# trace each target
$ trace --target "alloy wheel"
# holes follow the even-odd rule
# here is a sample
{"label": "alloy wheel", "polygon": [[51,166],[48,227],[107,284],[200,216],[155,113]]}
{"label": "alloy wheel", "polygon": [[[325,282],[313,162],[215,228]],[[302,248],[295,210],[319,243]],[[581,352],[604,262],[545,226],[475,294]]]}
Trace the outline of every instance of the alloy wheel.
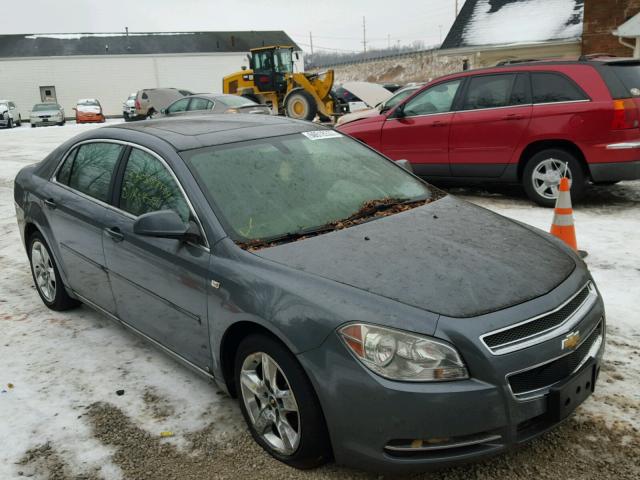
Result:
{"label": "alloy wheel", "polygon": [[572,176],[571,171],[568,167],[567,163],[555,158],[548,158],[537,164],[533,170],[531,177],[532,184],[537,194],[546,199],[557,199],[560,180],[566,172],[570,186],[572,182]]}
{"label": "alloy wheel", "polygon": [[240,374],[240,380],[242,397],[252,425],[259,436],[267,445],[277,452],[283,455],[291,455],[295,453],[300,443],[301,435],[300,414],[294,393],[286,376],[276,361],[266,353],[258,352],[249,355],[244,359]]}
{"label": "alloy wheel", "polygon": [[31,262],[38,289],[44,298],[49,302],[53,302],[56,296],[56,277],[53,263],[46,248],[41,242],[36,240],[33,243],[31,251]]}

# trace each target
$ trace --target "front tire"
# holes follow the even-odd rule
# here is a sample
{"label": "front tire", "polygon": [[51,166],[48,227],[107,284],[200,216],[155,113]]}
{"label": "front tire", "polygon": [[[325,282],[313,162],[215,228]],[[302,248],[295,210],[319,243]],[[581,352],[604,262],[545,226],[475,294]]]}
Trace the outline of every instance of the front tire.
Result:
{"label": "front tire", "polygon": [[11,129],[15,127],[14,126],[13,119],[9,118],[8,121],[7,128]]}
{"label": "front tire", "polygon": [[566,173],[571,185],[571,196],[573,201],[579,201],[584,195],[586,184],[586,176],[580,161],[571,153],[562,149],[545,149],[532,156],[527,163],[523,171],[522,184],[527,196],[537,204],[546,207],[554,207],[558,194],[559,182],[566,168]]}
{"label": "front tire", "polygon": [[287,117],[302,120],[311,121],[317,116],[317,105],[313,96],[307,91],[300,89],[291,92],[285,99],[285,112]]}
{"label": "front tire", "polygon": [[322,410],[313,388],[303,369],[289,350],[276,340],[266,335],[257,334],[246,337],[239,345],[235,361],[235,383],[241,410],[253,437],[260,446],[276,459],[295,468],[308,469],[317,467],[325,463],[331,456],[330,443]]}
{"label": "front tire", "polygon": [[49,308],[53,310],[60,311],[71,309],[79,305],[79,302],[68,295],[62,282],[57,265],[45,240],[39,232],[35,232],[29,239],[28,244],[28,252],[31,269],[32,274],[36,288],[44,304]]}

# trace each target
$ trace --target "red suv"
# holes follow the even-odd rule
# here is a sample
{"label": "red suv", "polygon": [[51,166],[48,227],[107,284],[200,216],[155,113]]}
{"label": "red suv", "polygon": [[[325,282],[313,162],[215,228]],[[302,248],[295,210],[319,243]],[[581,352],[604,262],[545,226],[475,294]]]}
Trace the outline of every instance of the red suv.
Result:
{"label": "red suv", "polygon": [[377,115],[341,125],[338,129],[362,141],[395,160],[408,159],[416,174],[434,180],[438,179],[480,183],[521,183],[529,197],[542,206],[553,206],[557,194],[559,179],[566,169],[571,182],[572,196],[577,200],[583,195],[587,180],[597,184],[608,184],[640,178],[640,61],[612,57],[582,59],[575,61],[533,61],[453,74],[436,79],[395,107]]}

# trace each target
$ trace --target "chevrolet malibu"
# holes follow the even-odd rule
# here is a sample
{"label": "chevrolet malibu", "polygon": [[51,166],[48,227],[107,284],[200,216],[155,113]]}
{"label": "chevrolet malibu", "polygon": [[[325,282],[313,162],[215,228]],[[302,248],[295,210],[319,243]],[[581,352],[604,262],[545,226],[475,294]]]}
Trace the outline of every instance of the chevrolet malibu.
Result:
{"label": "chevrolet malibu", "polygon": [[14,181],[17,216],[38,293],[47,307],[60,311],[84,304],[120,323],[238,397],[240,408],[255,440],[272,456],[296,468],[312,468],[329,460],[379,472],[413,471],[488,456],[530,440],[557,425],[592,393],[604,350],[605,320],[602,299],[584,263],[572,251],[547,234],[441,192],[359,142],[323,126],[279,117],[240,114],[232,116],[150,120],[142,124],[121,124],[88,131],[58,147],[41,162],[23,169]]}

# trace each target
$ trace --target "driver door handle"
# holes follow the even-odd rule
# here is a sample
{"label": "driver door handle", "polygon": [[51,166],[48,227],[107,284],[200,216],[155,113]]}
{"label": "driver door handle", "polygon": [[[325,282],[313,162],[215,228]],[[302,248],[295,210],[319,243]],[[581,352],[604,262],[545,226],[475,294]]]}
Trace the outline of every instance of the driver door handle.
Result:
{"label": "driver door handle", "polygon": [[55,201],[51,199],[45,199],[44,202],[45,206],[46,206],[51,209],[55,209],[57,206]]}
{"label": "driver door handle", "polygon": [[107,235],[114,241],[116,242],[120,242],[124,239],[124,235],[120,230],[118,227],[110,227],[112,228],[107,228],[104,230]]}
{"label": "driver door handle", "polygon": [[520,120],[524,118],[524,116],[519,114],[510,114],[503,117],[504,120]]}
{"label": "driver door handle", "polygon": [[431,125],[431,126],[436,127],[443,127],[448,126],[449,123],[448,122],[440,121],[434,121]]}

